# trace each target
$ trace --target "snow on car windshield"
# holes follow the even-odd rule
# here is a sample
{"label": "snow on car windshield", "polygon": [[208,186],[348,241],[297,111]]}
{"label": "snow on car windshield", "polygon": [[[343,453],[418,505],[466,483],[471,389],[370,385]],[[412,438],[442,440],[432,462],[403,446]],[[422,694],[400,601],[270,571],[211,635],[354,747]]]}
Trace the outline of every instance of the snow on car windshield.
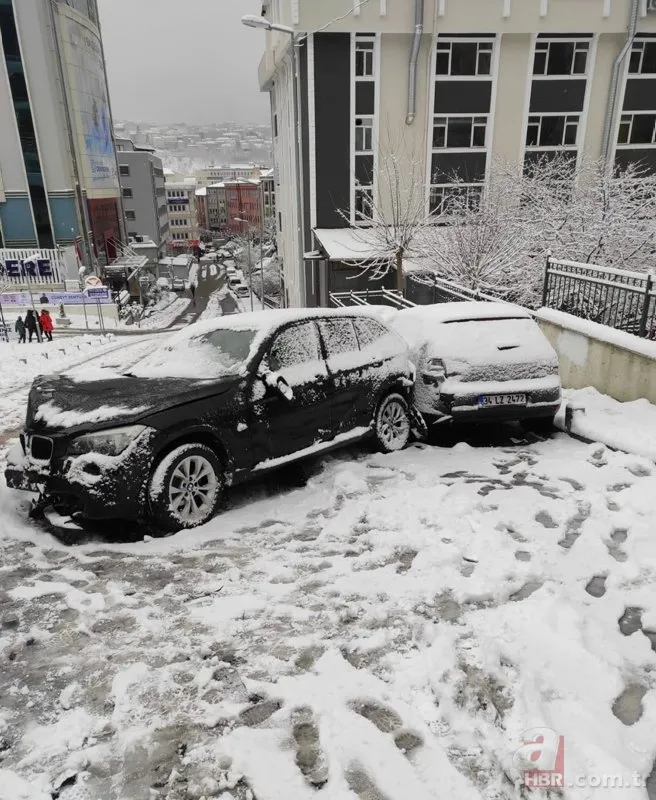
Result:
{"label": "snow on car windshield", "polygon": [[229,375],[238,375],[242,370],[251,352],[251,348],[258,332],[256,329],[239,329],[219,328],[203,332],[195,336],[176,339],[164,347],[160,348],[133,367],[130,374],[140,377],[183,377],[199,379],[213,379]]}

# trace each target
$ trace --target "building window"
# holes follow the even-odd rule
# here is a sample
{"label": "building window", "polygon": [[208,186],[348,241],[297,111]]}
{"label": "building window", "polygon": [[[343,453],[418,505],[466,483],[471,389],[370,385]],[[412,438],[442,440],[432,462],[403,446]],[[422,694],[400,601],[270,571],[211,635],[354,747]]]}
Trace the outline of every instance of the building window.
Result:
{"label": "building window", "polygon": [[637,39],[633,41],[629,67],[629,73],[634,75],[639,74],[656,74],[656,39]]}
{"label": "building window", "polygon": [[440,116],[434,118],[433,139],[433,149],[454,148],[484,148],[486,144],[487,116]]}
{"label": "building window", "polygon": [[356,38],[355,49],[355,73],[356,77],[365,78],[372,78],[374,75],[374,54],[375,42],[372,40],[368,40]]}
{"label": "building window", "polygon": [[277,113],[274,113],[273,118],[273,129],[274,137],[278,138],[278,120]]}
{"label": "building window", "polygon": [[136,219],[136,215],[135,211],[131,210],[126,210],[125,212],[126,220],[131,221],[135,221]]}
{"label": "building window", "polygon": [[357,117],[355,125],[355,152],[371,152],[373,149],[373,117]]}
{"label": "building window", "polygon": [[122,190],[122,194],[123,198],[127,199],[131,199],[133,196],[133,190],[130,188],[123,188]]}
{"label": "building window", "polygon": [[355,222],[369,221],[373,219],[373,187],[356,186],[355,191]]}
{"label": "building window", "polygon": [[130,169],[128,165],[119,165],[119,175],[129,177],[130,175]]}
{"label": "building window", "polygon": [[551,148],[572,147],[576,146],[578,133],[579,115],[530,115],[528,121],[526,146],[532,148]]}
{"label": "building window", "polygon": [[536,43],[533,72],[534,76],[582,76],[586,74],[588,54],[590,45],[590,41],[569,41],[555,40],[551,41],[539,40]]}
{"label": "building window", "polygon": [[652,145],[656,144],[656,114],[652,113],[642,114],[634,113],[636,114],[622,114],[620,122],[618,141],[618,145]]}
{"label": "building window", "polygon": [[437,43],[436,72],[437,76],[448,76],[469,77],[490,76],[492,67],[493,40],[478,41],[449,40],[440,38]]}
{"label": "building window", "polygon": [[483,184],[446,184],[431,186],[430,195],[430,212],[438,216],[466,210],[475,211],[479,210],[481,204],[483,189]]}

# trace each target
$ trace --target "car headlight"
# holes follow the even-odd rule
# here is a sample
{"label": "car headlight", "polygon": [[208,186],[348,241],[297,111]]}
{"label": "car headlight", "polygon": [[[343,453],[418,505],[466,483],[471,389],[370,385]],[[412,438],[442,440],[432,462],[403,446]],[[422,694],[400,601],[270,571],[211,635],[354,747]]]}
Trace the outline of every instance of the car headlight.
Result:
{"label": "car headlight", "polygon": [[91,453],[96,453],[113,456],[120,454],[139,436],[146,430],[146,426],[134,425],[105,430],[95,433],[85,434],[74,439],[68,449],[68,455],[81,455]]}

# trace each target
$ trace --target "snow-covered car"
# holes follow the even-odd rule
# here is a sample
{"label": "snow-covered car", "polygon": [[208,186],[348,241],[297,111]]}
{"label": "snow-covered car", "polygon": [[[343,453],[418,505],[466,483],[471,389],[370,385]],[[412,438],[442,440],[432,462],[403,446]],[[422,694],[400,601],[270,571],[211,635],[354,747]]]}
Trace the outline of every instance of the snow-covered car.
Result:
{"label": "snow-covered car", "polygon": [[174,277],[172,280],[172,291],[184,291],[187,287],[187,282],[184,278],[180,277]]}
{"label": "snow-covered car", "polygon": [[250,294],[250,290],[248,286],[241,282],[233,287],[232,288],[237,297],[248,297]]}
{"label": "snow-covered car", "polygon": [[170,291],[172,288],[172,283],[170,278],[166,277],[161,277],[157,279],[156,285],[162,290],[165,291]]}
{"label": "snow-covered car", "polygon": [[511,304],[479,302],[455,302],[406,309],[398,312],[389,323],[408,341],[417,373],[415,388],[415,405],[429,424],[443,420],[492,422],[503,420],[520,420],[528,430],[545,431],[550,429],[561,402],[561,387],[557,354],[526,309]]}
{"label": "snow-covered car", "polygon": [[84,373],[36,378],[30,391],[25,426],[18,445],[8,455],[5,477],[10,488],[43,492],[42,503],[53,505],[58,514],[80,519],[151,519],[164,531],[195,527],[211,519],[226,487],[293,460],[372,436],[384,452],[403,449],[419,420],[410,403],[412,368],[406,341],[363,310],[295,309],[246,313],[190,325],[125,373],[86,377]]}
{"label": "snow-covered car", "polygon": [[227,265],[225,269],[227,277],[233,277],[238,275],[236,268],[232,265]]}

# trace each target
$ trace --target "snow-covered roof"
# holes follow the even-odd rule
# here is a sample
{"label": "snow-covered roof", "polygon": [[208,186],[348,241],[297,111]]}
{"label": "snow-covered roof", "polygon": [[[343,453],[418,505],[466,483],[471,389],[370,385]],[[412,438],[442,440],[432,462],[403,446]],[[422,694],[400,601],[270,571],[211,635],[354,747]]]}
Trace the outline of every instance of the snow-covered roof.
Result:
{"label": "snow-covered roof", "polygon": [[531,314],[524,308],[510,303],[498,303],[479,301],[466,301],[462,302],[450,302],[405,309],[401,312],[404,316],[419,320],[435,323],[444,323],[462,321],[493,319],[530,318]]}
{"label": "snow-covered roof", "polygon": [[195,196],[206,196],[207,194],[207,190],[206,186],[196,190],[195,194],[197,195]]}
{"label": "snow-covered roof", "polygon": [[314,234],[331,261],[350,261],[377,258],[380,254],[380,246],[376,244],[376,232],[365,228],[358,229],[348,228],[336,228],[334,229],[314,229]]}

